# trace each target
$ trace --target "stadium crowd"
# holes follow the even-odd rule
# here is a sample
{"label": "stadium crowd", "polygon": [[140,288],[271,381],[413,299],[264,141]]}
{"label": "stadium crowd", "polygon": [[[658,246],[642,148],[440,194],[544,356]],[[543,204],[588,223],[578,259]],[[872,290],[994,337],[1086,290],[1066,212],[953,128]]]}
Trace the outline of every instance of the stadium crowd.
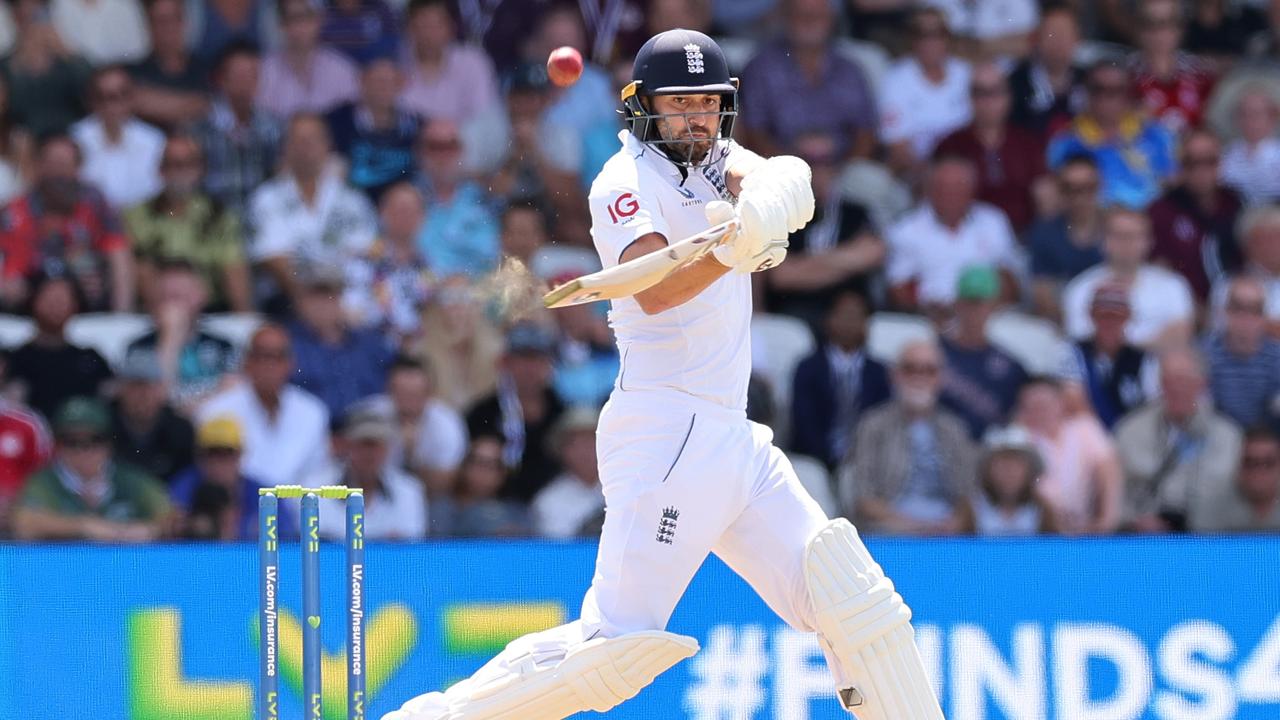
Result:
{"label": "stadium crowd", "polygon": [[[985,0],[496,0],[11,0],[0,9],[0,304],[8,345],[0,365],[0,539],[138,542],[175,538],[235,540],[254,537],[258,486],[341,484],[366,488],[371,537],[592,536],[604,513],[595,460],[594,422],[619,370],[604,303],[548,312],[538,303],[542,287],[598,268],[584,197],[596,172],[618,145],[618,95],[642,40],[672,26],[699,29],[719,37],[742,82],[736,140],[764,154],[797,154],[813,167],[816,218],[791,239],[788,262],[756,277],[755,365],[748,414],[770,425],[819,502],[873,533],[1012,535],[1280,531],[1280,2],[1221,0]],[[571,88],[552,87],[543,66],[550,49],[576,47],[591,61]],[[93,320],[120,353],[76,341],[68,328]]]}

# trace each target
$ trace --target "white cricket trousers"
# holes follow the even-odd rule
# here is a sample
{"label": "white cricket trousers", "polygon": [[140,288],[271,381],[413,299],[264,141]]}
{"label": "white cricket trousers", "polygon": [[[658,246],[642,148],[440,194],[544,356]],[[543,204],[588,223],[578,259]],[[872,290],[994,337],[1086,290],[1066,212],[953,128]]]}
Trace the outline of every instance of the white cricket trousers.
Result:
{"label": "white cricket trousers", "polygon": [[615,637],[628,632],[665,629],[675,606],[710,551],[743,577],[784,621],[800,631],[813,631],[812,611],[802,568],[807,541],[826,525],[829,519],[800,483],[790,462],[772,443],[773,433],[768,427],[746,420],[745,414],[677,391],[614,392],[601,414],[597,436],[598,461],[607,510],[592,584],[585,597],[581,617],[583,636]]}

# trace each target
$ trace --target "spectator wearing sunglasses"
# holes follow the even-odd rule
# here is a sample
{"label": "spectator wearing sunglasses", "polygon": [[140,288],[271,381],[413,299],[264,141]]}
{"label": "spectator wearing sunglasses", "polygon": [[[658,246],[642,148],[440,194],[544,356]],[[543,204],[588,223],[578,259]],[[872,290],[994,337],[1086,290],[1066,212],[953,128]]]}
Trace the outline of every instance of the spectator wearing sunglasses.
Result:
{"label": "spectator wearing sunglasses", "polygon": [[1248,432],[1245,436],[1241,453],[1240,469],[1232,492],[1213,505],[1206,518],[1205,530],[1220,532],[1280,532],[1280,440],[1273,431],[1260,428]]}

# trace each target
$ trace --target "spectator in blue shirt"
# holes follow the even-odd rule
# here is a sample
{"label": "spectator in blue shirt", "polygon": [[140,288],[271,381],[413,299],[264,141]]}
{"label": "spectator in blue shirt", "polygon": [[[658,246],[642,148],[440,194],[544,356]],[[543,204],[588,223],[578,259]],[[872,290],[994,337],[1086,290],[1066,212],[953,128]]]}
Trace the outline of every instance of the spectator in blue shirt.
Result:
{"label": "spectator in blue shirt", "polygon": [[1123,66],[1112,61],[1102,61],[1092,67],[1088,76],[1087,107],[1071,124],[1052,138],[1048,150],[1048,161],[1052,169],[1057,169],[1071,156],[1085,154],[1094,157],[1101,175],[1103,204],[1116,204],[1142,209],[1161,194],[1163,185],[1177,170],[1174,152],[1174,137],[1159,123],[1143,116],[1135,104],[1131,76]]}
{"label": "spectator in blue shirt", "polygon": [[394,57],[399,48],[398,22],[394,13],[383,0],[331,0],[326,10],[320,36],[321,42],[346,54],[354,63],[365,63],[380,57]]}
{"label": "spectator in blue shirt", "polygon": [[457,125],[447,120],[432,120],[424,126],[419,136],[417,151],[427,205],[427,220],[419,236],[419,244],[430,265],[439,277],[458,274],[477,278],[495,269],[500,254],[498,224],[489,196],[477,183],[466,179],[462,161],[462,143]]}
{"label": "spectator in blue shirt", "polygon": [[423,122],[418,115],[400,106],[397,100],[403,81],[401,72],[392,57],[381,57],[369,61],[361,71],[361,101],[340,105],[326,115],[332,137],[334,148],[348,159],[350,184],[367,193],[376,204],[385,189],[398,181],[411,179],[414,168],[413,147]]}
{"label": "spectator in blue shirt", "polygon": [[1231,280],[1228,287],[1221,330],[1209,336],[1204,343],[1204,353],[1208,370],[1208,382],[1215,408],[1244,428],[1251,428],[1267,419],[1275,402],[1280,396],[1280,341],[1268,337],[1265,310],[1266,289],[1256,278],[1241,276]]}
{"label": "spectator in blue shirt", "polygon": [[385,335],[374,329],[350,329],[342,310],[341,301],[344,285],[343,268],[318,264],[305,266],[300,273],[301,291],[297,308],[298,319],[289,326],[296,362],[293,383],[317,396],[326,404],[331,418],[342,418],[346,408],[356,401],[382,391],[394,352]]}
{"label": "spectator in blue shirt", "polygon": [[[200,426],[196,435],[196,463],[174,476],[170,486],[170,499],[179,513],[178,536],[191,539],[233,541],[248,541],[258,538],[258,489],[265,486],[262,482],[246,475],[240,470],[243,442],[240,424],[229,415],[208,420]],[[296,514],[281,512],[278,517],[281,537],[297,538]]]}

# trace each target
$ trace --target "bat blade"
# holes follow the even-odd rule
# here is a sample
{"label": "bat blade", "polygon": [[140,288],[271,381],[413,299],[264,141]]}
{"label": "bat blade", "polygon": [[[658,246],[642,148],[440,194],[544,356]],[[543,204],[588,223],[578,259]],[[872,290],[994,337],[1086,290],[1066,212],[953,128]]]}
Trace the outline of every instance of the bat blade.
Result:
{"label": "bat blade", "polygon": [[738,221],[734,219],[711,227],[704,231],[624,263],[574,279],[555,288],[543,296],[545,307],[556,308],[632,296],[657,284],[670,275],[731,240],[738,229]]}

